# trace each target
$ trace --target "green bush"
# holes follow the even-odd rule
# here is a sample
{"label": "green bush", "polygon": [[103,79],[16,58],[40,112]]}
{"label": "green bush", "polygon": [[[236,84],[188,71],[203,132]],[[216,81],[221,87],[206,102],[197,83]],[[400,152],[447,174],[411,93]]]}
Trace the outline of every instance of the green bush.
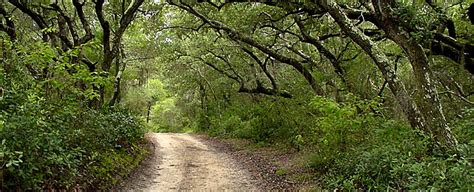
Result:
{"label": "green bush", "polygon": [[[51,104],[39,98],[30,97],[28,101],[21,104],[8,104],[16,106],[6,111],[2,111],[0,118],[1,125],[0,130],[1,146],[0,157],[0,163],[2,167],[2,190],[31,190],[54,189],[71,189],[79,187],[89,187],[93,186],[108,187],[105,183],[110,185],[116,180],[111,177],[121,170],[114,169],[118,166],[126,166],[134,161],[134,155],[143,154],[143,150],[137,147],[143,136],[143,131],[141,123],[127,111],[122,109],[117,109],[98,111],[77,106],[69,103]],[[100,170],[106,166],[110,167],[105,170]]]}
{"label": "green bush", "polygon": [[465,114],[467,120],[460,121],[454,129],[460,139],[461,154],[450,154],[433,155],[429,137],[403,123],[386,119],[375,115],[366,109],[376,110],[377,103],[369,102],[352,102],[339,104],[325,98],[317,98],[312,101],[312,106],[318,108],[319,112],[314,129],[322,133],[320,143],[316,145],[318,150],[309,160],[309,166],[319,171],[317,173],[322,175],[324,186],[329,189],[360,190],[417,190],[422,189],[447,191],[456,189],[464,191],[472,190],[474,185],[474,170],[472,166],[473,155],[469,152],[472,147],[472,143],[465,143],[470,142],[472,130],[471,123],[473,119],[469,114]]}
{"label": "green bush", "polygon": [[243,100],[236,104],[229,105],[224,108],[220,107],[214,109],[220,113],[210,113],[208,116],[210,120],[210,127],[202,130],[207,132],[213,136],[240,138],[251,140],[256,143],[275,143],[277,142],[291,146],[296,147],[301,144],[295,140],[302,141],[305,136],[303,132],[310,127],[311,121],[306,121],[309,115],[298,113],[305,110],[306,105],[298,104],[299,100],[278,99],[268,98],[264,98],[257,104]]}
{"label": "green bush", "polygon": [[373,113],[369,112],[371,110],[375,110],[377,103],[373,101],[364,101],[348,102],[339,104],[329,99],[321,97],[315,97],[311,102],[310,106],[315,110],[315,114],[313,131],[312,142],[317,147],[317,153],[311,157],[310,166],[318,169],[325,170],[344,154],[350,152],[351,147],[360,145],[362,143],[368,140],[369,130],[379,123],[379,119],[375,117]]}

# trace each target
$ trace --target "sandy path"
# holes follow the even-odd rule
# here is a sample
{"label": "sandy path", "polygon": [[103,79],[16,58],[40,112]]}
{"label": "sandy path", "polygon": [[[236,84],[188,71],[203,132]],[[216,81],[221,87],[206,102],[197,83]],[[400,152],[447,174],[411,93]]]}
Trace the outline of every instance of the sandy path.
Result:
{"label": "sandy path", "polygon": [[255,184],[250,178],[249,174],[246,170],[241,168],[229,155],[220,152],[206,145],[191,135],[187,134],[163,133],[152,133],[145,136],[152,142],[155,147],[150,160],[146,161],[141,170],[131,177],[125,184],[121,191],[257,191]]}

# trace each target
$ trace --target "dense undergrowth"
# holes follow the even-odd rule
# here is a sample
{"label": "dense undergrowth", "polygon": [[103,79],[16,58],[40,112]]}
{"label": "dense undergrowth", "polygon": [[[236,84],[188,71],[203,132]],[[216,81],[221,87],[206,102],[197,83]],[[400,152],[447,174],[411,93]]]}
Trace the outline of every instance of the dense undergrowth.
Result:
{"label": "dense undergrowth", "polygon": [[344,102],[338,103],[330,99],[317,97],[308,102],[295,100],[279,99],[266,99],[260,100],[258,105],[253,104],[251,100],[241,100],[231,103],[216,105],[210,109],[207,116],[201,115],[197,125],[188,125],[213,136],[247,139],[261,146],[284,146],[300,150],[311,151],[312,155],[307,158],[305,168],[319,180],[322,187],[328,189],[363,190],[412,190],[416,189],[437,190],[460,190],[465,191],[472,190],[474,185],[474,145],[473,134],[474,110],[467,109],[452,127],[460,142],[458,154],[444,153],[433,147],[430,137],[412,128],[401,120],[391,120],[383,115],[383,109],[380,104],[380,99],[370,100],[361,100],[351,96]]}
{"label": "dense undergrowth", "polygon": [[119,177],[126,174],[137,165],[146,152],[139,145],[143,135],[140,123],[124,110],[97,111],[89,109],[82,109],[71,106],[60,106],[52,104],[30,103],[14,107],[18,110],[14,113],[2,114],[2,123],[0,135],[1,140],[2,189],[23,190],[62,189],[107,189],[117,182]]}
{"label": "dense undergrowth", "polygon": [[0,147],[1,183],[1,190],[9,191],[40,190],[71,190],[75,189],[90,190],[105,189],[109,188],[118,182],[120,177],[129,173],[147,153],[141,146],[143,135],[143,126],[140,120],[125,109],[115,108],[104,110],[95,110],[85,107],[81,107],[79,103],[66,99],[61,101],[49,102],[42,97],[32,89],[23,89],[11,84],[10,89],[6,89],[0,103],[0,133],[1,143]]}
{"label": "dense undergrowth", "polygon": [[[120,179],[134,169],[145,156],[147,152],[144,148],[144,123],[138,116],[126,109],[119,106],[111,107],[95,107],[90,104],[98,96],[92,88],[107,84],[109,81],[87,72],[86,66],[72,64],[71,59],[76,52],[65,52],[57,55],[54,49],[45,43],[33,43],[29,45],[11,44],[5,51],[9,56],[2,59],[2,66],[8,66],[0,69],[0,157],[1,191],[82,190],[106,190],[115,185]],[[29,71],[24,69],[24,65],[48,66],[53,64],[55,65],[45,72],[47,76],[32,76]]]}

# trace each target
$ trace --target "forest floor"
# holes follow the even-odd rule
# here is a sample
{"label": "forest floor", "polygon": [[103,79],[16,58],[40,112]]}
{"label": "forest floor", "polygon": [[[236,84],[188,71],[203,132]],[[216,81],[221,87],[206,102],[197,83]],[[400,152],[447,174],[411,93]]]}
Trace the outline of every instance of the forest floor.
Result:
{"label": "forest floor", "polygon": [[205,191],[259,191],[259,180],[254,178],[249,172],[230,155],[210,145],[204,140],[189,134],[167,133],[150,133],[145,136],[152,144],[151,154],[148,159],[143,162],[140,168],[137,170],[117,188],[122,191]]}
{"label": "forest floor", "polygon": [[265,191],[323,191],[318,181],[321,179],[315,171],[308,166],[308,159],[314,154],[314,150],[309,149],[299,150],[289,146],[280,144],[256,143],[245,139],[230,139],[218,138],[201,135],[199,137],[204,139],[213,146],[229,154],[247,169],[248,169],[252,176],[260,181],[261,188]]}

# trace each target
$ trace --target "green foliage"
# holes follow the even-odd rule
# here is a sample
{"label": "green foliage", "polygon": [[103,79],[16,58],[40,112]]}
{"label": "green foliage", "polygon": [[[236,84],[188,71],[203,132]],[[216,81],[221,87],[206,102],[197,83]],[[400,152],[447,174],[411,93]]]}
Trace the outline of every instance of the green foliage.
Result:
{"label": "green foliage", "polygon": [[179,132],[186,127],[187,122],[181,113],[179,108],[176,105],[176,99],[172,97],[164,98],[159,100],[152,106],[151,115],[152,130],[161,132],[162,131],[175,132]]}
{"label": "green foliage", "polygon": [[311,105],[312,108],[317,111],[314,130],[315,135],[319,135],[321,137],[312,137],[319,148],[317,152],[313,157],[311,162],[311,166],[320,169],[325,169],[334,163],[334,161],[338,159],[351,149],[350,147],[359,145],[367,140],[368,132],[372,128],[376,127],[379,121],[370,111],[377,110],[378,103],[375,101],[359,101],[355,98],[351,98],[355,101],[350,101],[343,103],[337,103],[329,99],[317,97],[312,100]]}
{"label": "green foliage", "polygon": [[257,143],[273,143],[278,142],[290,146],[297,147],[302,145],[306,136],[307,130],[312,121],[304,121],[305,115],[299,114],[307,106],[298,104],[299,100],[278,99],[261,97],[258,105],[252,102],[242,100],[222,108],[222,106],[216,106],[212,109],[220,112],[207,114],[210,120],[210,127],[203,130],[215,136],[242,138],[251,140]]}
{"label": "green foliage", "polygon": [[350,190],[385,190],[389,189],[402,190],[427,189],[432,190],[450,190],[457,189],[465,191],[472,190],[473,182],[473,171],[469,161],[462,157],[451,156],[447,157],[430,155],[427,142],[419,139],[414,131],[407,127],[397,125],[392,123],[381,127],[381,129],[377,129],[372,132],[372,141],[358,146],[353,146],[351,152],[339,157],[328,169],[327,174],[324,179],[327,188],[342,188]]}
{"label": "green foliage", "polygon": [[423,6],[417,6],[405,5],[401,4],[393,10],[394,14],[398,16],[403,24],[404,25],[410,28],[417,29],[412,32],[410,32],[410,36],[416,41],[422,43],[428,43],[433,37],[433,33],[431,29],[441,24],[440,20],[441,20],[442,15],[430,10],[427,5]]}
{"label": "green foliage", "polygon": [[87,170],[91,176],[85,182],[89,183],[89,187],[95,190],[94,188],[105,190],[110,188],[117,184],[120,180],[120,178],[126,177],[130,172],[138,167],[140,162],[146,157],[147,151],[140,146],[134,144],[127,149],[117,149],[101,152],[104,154],[100,154],[96,153],[92,155],[95,157],[95,162],[88,165]]}
{"label": "green foliage", "polygon": [[474,128],[474,108],[468,108],[463,111],[461,115],[461,118],[453,122],[457,125],[453,129],[456,134],[458,139],[460,143],[474,143],[474,129],[471,128]]}
{"label": "green foliage", "polygon": [[[144,151],[136,145],[143,139],[143,127],[140,121],[125,109],[94,110],[80,106],[81,103],[73,102],[68,99],[61,101],[48,99],[27,81],[16,80],[13,73],[9,82],[1,82],[5,85],[10,85],[4,90],[4,94],[0,102],[0,136],[1,140],[0,163],[2,170],[2,190],[31,190],[54,189],[68,189],[88,187],[109,187],[114,183],[117,173],[127,173],[136,160],[143,156]],[[97,171],[106,164],[111,166],[107,170]],[[118,169],[119,166],[128,168]]]}
{"label": "green foliage", "polygon": [[[112,80],[103,72],[91,72],[88,66],[74,60],[83,53],[93,58],[92,54],[100,53],[100,41],[95,41],[64,51],[55,48],[48,43],[36,41],[30,44],[11,43],[2,39],[2,53],[9,57],[2,58],[0,70],[0,161],[2,180],[1,190],[11,191],[68,190],[80,189],[89,190],[106,190],[117,182],[117,178],[129,173],[145,155],[145,151],[139,146],[143,139],[144,129],[142,121],[128,110],[118,107],[107,109],[92,109],[88,107],[90,101],[100,96],[94,87],[104,86],[111,87]],[[8,62],[10,66],[7,74],[4,67]]]}
{"label": "green foliage", "polygon": [[[460,155],[446,155],[440,156],[432,154],[428,137],[423,136],[421,132],[414,130],[400,122],[386,120],[371,113],[364,113],[356,112],[356,108],[361,109],[365,106],[372,106],[365,109],[371,109],[378,104],[371,102],[367,102],[352,104],[339,104],[323,98],[317,98],[312,101],[312,105],[318,107],[323,116],[317,119],[318,129],[322,131],[323,135],[317,151],[308,161],[308,165],[319,172],[325,174],[323,181],[327,189],[341,188],[347,190],[412,190],[416,189],[445,190],[459,189],[464,190],[472,190],[474,175],[474,171],[471,166],[473,155],[465,152]],[[460,138],[473,138],[469,135],[472,129],[467,122],[472,122],[472,117],[460,122],[456,129],[459,133]],[[472,144],[467,143],[459,146],[469,146],[472,150]]]}

